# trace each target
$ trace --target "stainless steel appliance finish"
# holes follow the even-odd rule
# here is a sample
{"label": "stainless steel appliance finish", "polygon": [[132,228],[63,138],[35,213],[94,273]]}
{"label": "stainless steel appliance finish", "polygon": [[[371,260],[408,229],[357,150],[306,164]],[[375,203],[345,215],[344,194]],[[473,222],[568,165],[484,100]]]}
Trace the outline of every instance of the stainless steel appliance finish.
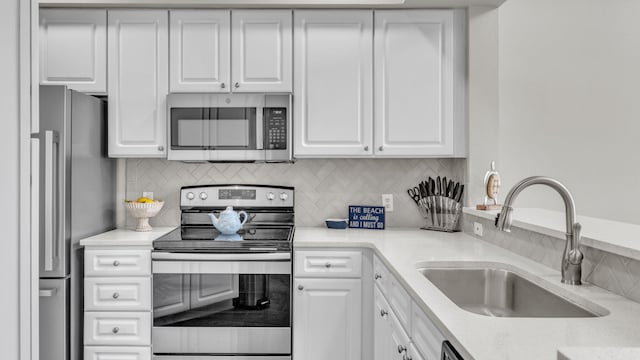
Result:
{"label": "stainless steel appliance finish", "polygon": [[581,285],[581,268],[583,257],[581,250],[579,250],[581,225],[576,220],[575,202],[569,190],[560,182],[552,178],[541,176],[533,176],[522,180],[513,187],[507,195],[501,212],[496,216],[495,225],[499,230],[509,232],[511,227],[513,207],[511,206],[521,191],[530,186],[538,184],[542,185],[546,185],[557,191],[561,196],[564,202],[565,208],[566,230],[566,242],[563,254],[561,266],[561,282],[572,285]]}
{"label": "stainless steel appliance finish", "polygon": [[[154,241],[152,257],[154,321],[152,335],[154,356],[159,359],[186,356],[204,360],[232,356],[239,359],[291,359],[291,245],[294,229],[293,188],[252,185],[212,185],[181,188],[181,227]],[[249,217],[237,239],[229,239],[228,235],[220,235],[213,226],[207,214],[211,212],[223,211],[227,206],[246,211]]]}
{"label": "stainless steel appliance finish", "polygon": [[82,347],[82,271],[82,255],[79,240],[114,228],[115,188],[115,162],[107,158],[105,149],[106,103],[100,99],[69,90],[63,86],[40,86],[40,125],[41,133],[32,135],[33,163],[33,197],[40,200],[36,216],[39,220],[40,264],[40,360],[79,360]]}
{"label": "stainless steel appliance finish", "polygon": [[547,318],[558,317],[595,317],[599,316],[537,285],[509,270],[497,268],[423,268],[418,270],[453,302],[463,309],[481,315],[496,317],[543,317]]}
{"label": "stainless steel appliance finish", "polygon": [[446,341],[443,341],[442,347],[441,360],[464,360],[464,359],[456,350],[450,342],[445,340]]}
{"label": "stainless steel appliance finish", "polygon": [[167,96],[169,145],[168,160],[221,162],[228,161],[243,161],[287,162],[292,160],[291,121],[291,94],[171,94]]}

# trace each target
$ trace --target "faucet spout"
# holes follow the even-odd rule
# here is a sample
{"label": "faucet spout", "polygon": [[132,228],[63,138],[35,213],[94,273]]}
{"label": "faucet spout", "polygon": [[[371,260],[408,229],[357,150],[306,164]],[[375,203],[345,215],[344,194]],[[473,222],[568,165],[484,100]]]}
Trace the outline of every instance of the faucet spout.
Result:
{"label": "faucet spout", "polygon": [[499,230],[509,232],[511,226],[513,209],[512,204],[517,196],[526,188],[532,185],[546,185],[557,191],[563,199],[565,207],[566,231],[566,240],[567,240],[563,254],[561,270],[562,278],[562,282],[568,284],[577,285],[581,285],[581,267],[583,256],[579,248],[581,225],[576,220],[575,202],[569,190],[561,183],[553,178],[541,176],[534,176],[523,179],[512,188],[506,196],[502,210],[496,218],[495,225]]}

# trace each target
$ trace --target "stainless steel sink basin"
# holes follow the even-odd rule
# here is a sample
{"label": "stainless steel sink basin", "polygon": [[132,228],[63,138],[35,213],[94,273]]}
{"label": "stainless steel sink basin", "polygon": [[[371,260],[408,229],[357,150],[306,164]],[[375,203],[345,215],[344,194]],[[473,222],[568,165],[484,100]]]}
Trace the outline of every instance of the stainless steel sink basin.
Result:
{"label": "stainless steel sink basin", "polygon": [[430,281],[452,301],[462,309],[481,315],[496,317],[533,317],[538,318],[593,317],[602,316],[585,309],[570,301],[539,286],[511,271],[499,268],[421,268],[417,270]]}

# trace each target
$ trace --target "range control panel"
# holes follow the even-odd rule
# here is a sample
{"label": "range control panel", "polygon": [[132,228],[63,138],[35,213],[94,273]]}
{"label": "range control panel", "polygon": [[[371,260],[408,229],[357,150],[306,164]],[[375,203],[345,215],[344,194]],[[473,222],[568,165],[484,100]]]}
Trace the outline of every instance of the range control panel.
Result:
{"label": "range control panel", "polygon": [[223,207],[230,206],[253,207],[294,207],[294,189],[290,187],[268,186],[236,185],[212,185],[206,186],[182,187],[180,202],[181,207]]}
{"label": "range control panel", "polygon": [[269,150],[282,150],[287,148],[287,109],[283,107],[274,108],[264,108],[264,114],[266,133],[266,143],[265,148]]}

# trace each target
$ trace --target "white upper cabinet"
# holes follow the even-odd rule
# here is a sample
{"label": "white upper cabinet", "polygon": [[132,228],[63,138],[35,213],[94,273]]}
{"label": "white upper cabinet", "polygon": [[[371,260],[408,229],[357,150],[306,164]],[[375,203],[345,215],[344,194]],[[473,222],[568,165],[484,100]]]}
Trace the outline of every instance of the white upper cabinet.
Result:
{"label": "white upper cabinet", "polygon": [[41,9],[40,14],[40,36],[39,40],[40,48],[39,56],[40,64],[40,83],[47,85],[65,85],[74,90],[90,93],[103,94],[107,93],[107,11],[103,9]]}
{"label": "white upper cabinet", "polygon": [[292,19],[291,10],[232,10],[232,70],[233,92],[292,92]]}
{"label": "white upper cabinet", "polygon": [[170,92],[228,92],[230,88],[230,60],[231,56],[230,35],[230,10],[170,10]]}
{"label": "white upper cabinet", "polygon": [[454,10],[426,10],[394,11],[390,10],[375,12],[374,78],[375,154],[379,156],[407,157],[420,156],[464,156],[465,151],[464,76],[464,53],[462,13]]}
{"label": "white upper cabinet", "polygon": [[114,10],[108,12],[108,41],[109,115],[108,129],[109,137],[109,157],[165,157],[166,115],[166,96],[168,92],[168,10]]}
{"label": "white upper cabinet", "polygon": [[202,9],[198,10],[170,10],[170,92],[218,92],[222,93],[237,92],[292,92],[292,10],[219,10]]}
{"label": "white upper cabinet", "polygon": [[294,156],[299,157],[340,157],[369,156],[373,153],[372,146],[372,104],[373,95],[372,82],[373,60],[373,12],[369,10],[302,10],[294,12],[294,41],[295,45],[294,62],[295,79],[294,90]]}

